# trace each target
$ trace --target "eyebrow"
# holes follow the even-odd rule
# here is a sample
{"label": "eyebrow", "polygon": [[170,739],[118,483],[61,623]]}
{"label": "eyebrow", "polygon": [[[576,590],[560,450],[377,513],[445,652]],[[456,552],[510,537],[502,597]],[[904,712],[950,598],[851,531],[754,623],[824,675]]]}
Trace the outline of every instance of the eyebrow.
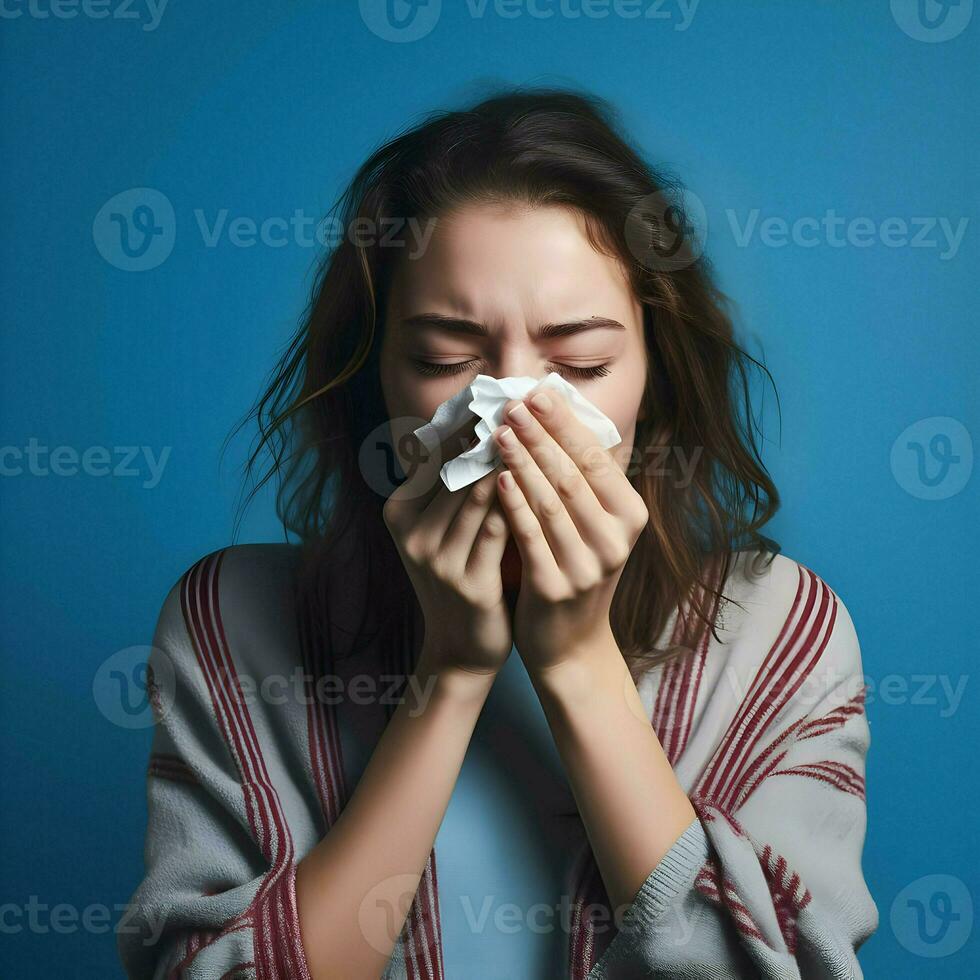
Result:
{"label": "eyebrow", "polygon": [[[489,337],[491,332],[485,324],[467,319],[427,313],[404,318],[402,324],[410,327],[433,328],[449,332],[472,336]],[[618,321],[607,317],[594,316],[586,319],[560,323],[545,323],[532,332],[532,339],[538,341],[563,337],[594,329],[608,329],[625,331],[626,327]]]}

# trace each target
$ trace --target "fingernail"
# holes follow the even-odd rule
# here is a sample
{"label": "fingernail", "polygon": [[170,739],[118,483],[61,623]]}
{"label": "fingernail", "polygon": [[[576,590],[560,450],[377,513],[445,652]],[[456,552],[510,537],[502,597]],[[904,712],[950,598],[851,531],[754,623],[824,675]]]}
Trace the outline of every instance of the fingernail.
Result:
{"label": "fingernail", "polygon": [[530,398],[530,405],[539,412],[545,412],[549,410],[551,406],[551,402],[549,397],[542,393],[537,393]]}
{"label": "fingernail", "polygon": [[516,424],[525,424],[530,421],[532,417],[522,401],[509,410],[508,415]]}

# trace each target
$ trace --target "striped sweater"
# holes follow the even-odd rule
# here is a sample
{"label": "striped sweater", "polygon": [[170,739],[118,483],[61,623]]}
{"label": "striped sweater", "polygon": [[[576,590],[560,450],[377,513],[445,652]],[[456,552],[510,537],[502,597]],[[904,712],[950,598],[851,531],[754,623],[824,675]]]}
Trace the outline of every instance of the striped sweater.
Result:
{"label": "striped sweater", "polygon": [[[852,621],[842,601],[817,574],[781,554],[759,576],[749,575],[741,552],[728,576],[714,636],[641,677],[637,688],[675,773],[693,803],[696,818],[649,876],[620,920],[595,914],[609,903],[580,818],[546,831],[559,840],[570,913],[557,941],[517,974],[524,977],[839,978],[862,976],[855,951],[877,926],[877,910],[862,875],[861,858],[866,826],[865,759],[869,743],[860,649]],[[119,954],[130,978],[310,978],[299,930],[295,893],[295,866],[335,822],[393,708],[383,683],[399,666],[368,658],[349,665],[302,641],[292,598],[297,549],[279,544],[227,548],[202,558],[172,587],[159,617],[147,676],[157,718],[148,768],[144,874],[132,898],[133,927],[119,934]],[[444,835],[441,827],[385,978],[515,976],[513,966],[494,968],[492,955],[465,964],[444,927],[454,895],[443,857],[443,887],[436,872]],[[374,697],[351,697],[353,675],[378,681]],[[660,640],[664,647],[676,641],[680,616],[675,609]]]}

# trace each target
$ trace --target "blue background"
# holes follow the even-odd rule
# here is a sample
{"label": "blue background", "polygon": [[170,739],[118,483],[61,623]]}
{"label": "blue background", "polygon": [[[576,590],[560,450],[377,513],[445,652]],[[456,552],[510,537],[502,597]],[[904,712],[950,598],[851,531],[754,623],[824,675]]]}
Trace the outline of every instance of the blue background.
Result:
{"label": "blue background", "polygon": [[[780,434],[766,388],[767,460],[785,504],[770,529],[788,555],[816,570],[841,595],[855,621],[871,685],[870,825],[864,865],[882,925],[860,954],[868,976],[963,977],[978,960],[975,934],[956,953],[932,958],[970,930],[964,893],[980,898],[976,843],[977,645],[976,623],[977,485],[969,441],[980,429],[974,283],[978,266],[975,117],[979,16],[951,39],[932,44],[900,26],[888,3],[702,1],[686,27],[675,1],[663,4],[668,19],[532,15],[559,5],[541,0],[511,17],[459,1],[419,10],[416,40],[386,38],[379,4],[172,0],[155,26],[138,1],[138,19],[30,16],[26,0],[8,0],[0,26],[0,102],[5,162],[2,197],[3,371],[2,583],[3,903],[8,903],[0,971],[5,976],[119,976],[112,931],[27,923],[28,902],[87,908],[126,902],[140,877],[148,728],[125,728],[103,665],[115,654],[150,642],[158,609],[171,583],[198,556],[230,542],[247,439],[236,439],[219,467],[220,443],[250,404],[304,306],[320,250],[300,243],[235,245],[227,233],[209,247],[194,214],[204,218],[322,217],[366,153],[432,108],[456,107],[485,93],[487,83],[571,84],[610,98],[648,157],[675,170],[706,207],[707,246],[747,344],[775,375],[783,413]],[[174,208],[172,253],[153,268],[130,272],[96,215],[113,196],[140,186],[161,192]],[[10,453],[33,440],[42,446],[101,447],[146,446],[170,453],[157,486],[148,475],[36,474]],[[869,243],[768,245],[757,232],[746,245],[734,233],[756,208],[759,218],[870,218]],[[903,888],[927,903],[938,885],[961,915],[940,943],[925,943],[902,906],[894,927],[891,906]],[[884,221],[924,218],[969,221],[959,249],[947,248],[937,226],[922,245],[885,243]],[[281,538],[267,495],[248,513],[240,541]],[[927,447],[929,469],[923,479],[908,443]],[[955,711],[940,686],[967,683]],[[932,473],[945,499],[927,499]]]}

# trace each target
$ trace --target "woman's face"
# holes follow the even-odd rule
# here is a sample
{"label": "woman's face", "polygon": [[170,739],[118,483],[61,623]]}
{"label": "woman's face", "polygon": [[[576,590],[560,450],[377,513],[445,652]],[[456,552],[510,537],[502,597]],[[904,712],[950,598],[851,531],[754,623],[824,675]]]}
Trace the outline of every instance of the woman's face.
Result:
{"label": "woman's face", "polygon": [[390,285],[380,363],[382,386],[396,446],[403,445],[401,437],[431,418],[438,405],[472,382],[476,375],[544,377],[556,370],[614,422],[624,442],[610,450],[623,470],[628,466],[646,378],[647,360],[641,308],[618,261],[595,250],[588,241],[584,219],[577,211],[557,206],[527,208],[472,205],[438,219],[427,247],[417,258],[400,257]]}

